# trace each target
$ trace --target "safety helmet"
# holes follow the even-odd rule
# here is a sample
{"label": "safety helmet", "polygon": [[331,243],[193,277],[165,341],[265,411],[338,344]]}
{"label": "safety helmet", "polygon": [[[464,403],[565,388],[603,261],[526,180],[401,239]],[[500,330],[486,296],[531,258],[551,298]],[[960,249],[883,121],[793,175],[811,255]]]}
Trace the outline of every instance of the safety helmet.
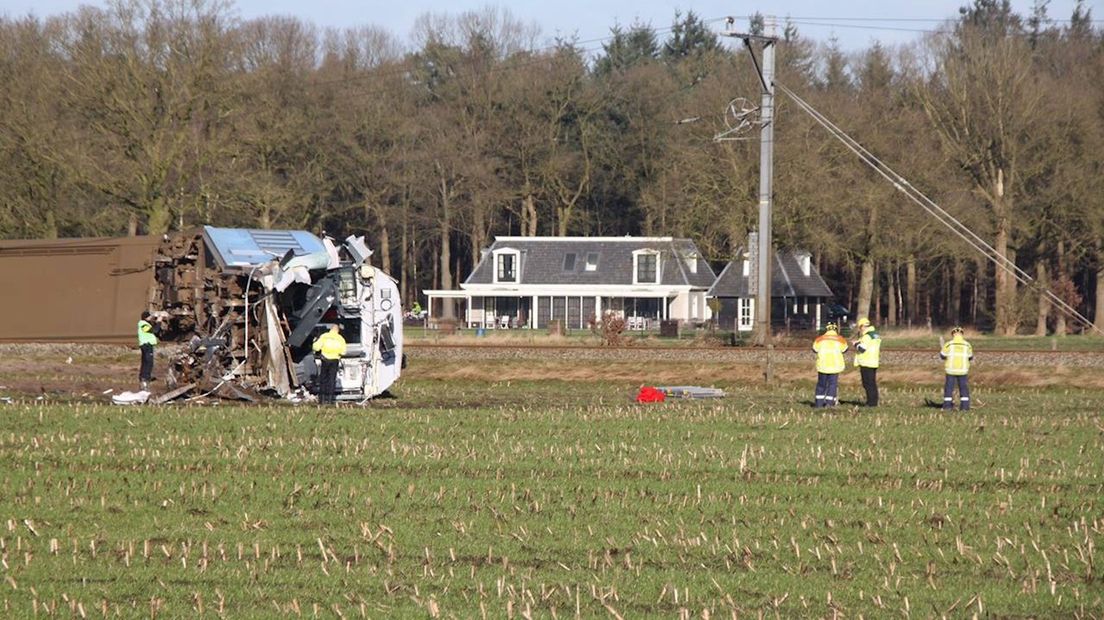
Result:
{"label": "safety helmet", "polygon": [[862,328],[868,326],[872,325],[871,324],[870,320],[865,317],[858,320],[857,325],[858,328]]}
{"label": "safety helmet", "polygon": [[826,324],[825,329],[827,331],[838,331],[838,326],[836,323],[830,322]]}
{"label": "safety helmet", "polygon": [[960,326],[954,326],[951,330],[951,334],[953,335],[960,334],[958,335],[964,334],[964,330],[965,329]]}

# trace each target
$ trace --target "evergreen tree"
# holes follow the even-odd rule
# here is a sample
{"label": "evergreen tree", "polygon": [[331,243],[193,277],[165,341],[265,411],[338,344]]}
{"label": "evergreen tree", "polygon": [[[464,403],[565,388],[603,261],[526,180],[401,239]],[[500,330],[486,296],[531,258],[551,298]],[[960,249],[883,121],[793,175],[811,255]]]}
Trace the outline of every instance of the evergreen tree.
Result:
{"label": "evergreen tree", "polygon": [[663,45],[662,58],[669,63],[676,63],[683,59],[693,57],[699,58],[720,49],[720,44],[718,38],[694,12],[690,10],[684,17],[676,10],[671,36]]}
{"label": "evergreen tree", "polygon": [[635,23],[626,32],[619,26],[611,27],[612,39],[603,45],[603,55],[596,61],[595,70],[598,75],[607,75],[614,72],[622,72],[634,66],[656,60],[659,56],[660,49],[654,29],[645,24]]}

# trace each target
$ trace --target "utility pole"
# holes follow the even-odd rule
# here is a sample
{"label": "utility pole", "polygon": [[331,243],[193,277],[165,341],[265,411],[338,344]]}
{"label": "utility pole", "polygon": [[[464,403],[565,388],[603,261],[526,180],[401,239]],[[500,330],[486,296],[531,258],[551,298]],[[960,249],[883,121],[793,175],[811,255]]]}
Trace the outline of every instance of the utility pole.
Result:
{"label": "utility pole", "polygon": [[[775,18],[765,17],[765,34],[757,34],[726,31],[723,35],[742,39],[751,56],[761,85],[761,102],[758,112],[758,122],[760,126],[760,179],[757,248],[748,248],[755,258],[753,282],[756,290],[752,339],[755,345],[770,345],[771,296],[771,277],[773,261],[772,238],[773,164],[775,72],[775,50],[778,39],[775,35]],[[758,59],[753,42],[759,43],[762,51],[762,62]]]}

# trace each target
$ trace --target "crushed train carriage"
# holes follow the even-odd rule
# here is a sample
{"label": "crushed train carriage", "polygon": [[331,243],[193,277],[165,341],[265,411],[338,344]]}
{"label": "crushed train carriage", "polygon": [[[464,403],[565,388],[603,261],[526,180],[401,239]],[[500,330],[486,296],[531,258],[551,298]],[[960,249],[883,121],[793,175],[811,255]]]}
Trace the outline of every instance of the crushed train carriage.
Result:
{"label": "crushed train carriage", "polygon": [[65,342],[134,343],[134,323],[143,309],[152,311],[162,328],[162,341],[178,342],[169,373],[158,369],[160,375],[174,380],[175,387],[161,397],[208,394],[237,398],[255,398],[263,394],[296,399],[313,390],[317,369],[310,347],[315,336],[333,324],[341,325],[349,346],[338,378],[342,400],[366,399],[384,393],[398,378],[403,367],[401,306],[396,281],[367,261],[371,253],[360,238],[349,237],[340,246],[305,231],[250,230],[206,227],[159,237],[0,241],[0,284],[8,303],[0,305],[0,342]]}
{"label": "crushed train carriage", "polygon": [[327,238],[319,238],[308,232],[217,228],[208,226],[192,233],[173,236],[161,245],[154,260],[154,281],[149,308],[162,325],[164,339],[187,342],[185,350],[173,359],[169,383],[229,397],[249,398],[254,391],[295,399],[313,391],[319,369],[311,350],[314,338],[334,324],[339,325],[349,346],[338,375],[338,400],[362,400],[382,394],[398,379],[403,366],[402,313],[397,282],[367,261],[371,254],[361,237],[348,237],[340,247]]}

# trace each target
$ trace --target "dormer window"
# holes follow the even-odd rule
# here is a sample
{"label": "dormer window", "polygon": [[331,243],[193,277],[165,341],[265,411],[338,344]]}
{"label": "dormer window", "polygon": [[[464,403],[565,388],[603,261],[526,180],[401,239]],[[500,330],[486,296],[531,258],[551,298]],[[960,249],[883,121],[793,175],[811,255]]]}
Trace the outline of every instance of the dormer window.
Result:
{"label": "dormer window", "polygon": [[692,274],[696,274],[697,272],[698,257],[694,254],[690,254],[685,257],[685,261],[688,271]]}
{"label": "dormer window", "polygon": [[659,283],[660,264],[658,252],[651,250],[639,250],[634,253],[634,284],[655,284]]}
{"label": "dormer window", "polygon": [[518,274],[519,254],[517,250],[509,249],[495,250],[493,254],[494,278],[494,283],[518,283]]}
{"label": "dormer window", "polygon": [[595,252],[589,252],[586,257],[586,262],[584,267],[585,271],[590,272],[596,271],[598,267],[599,257],[599,253]]}

